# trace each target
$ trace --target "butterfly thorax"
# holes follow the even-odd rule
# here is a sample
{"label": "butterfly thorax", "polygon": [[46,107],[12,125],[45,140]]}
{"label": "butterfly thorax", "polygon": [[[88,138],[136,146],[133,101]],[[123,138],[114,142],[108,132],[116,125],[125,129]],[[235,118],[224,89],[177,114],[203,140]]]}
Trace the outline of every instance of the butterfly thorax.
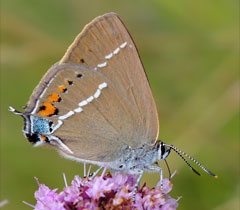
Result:
{"label": "butterfly thorax", "polygon": [[162,142],[158,141],[153,145],[149,145],[145,144],[143,145],[139,148],[134,148],[134,149],[130,147],[126,148],[123,155],[118,159],[112,162],[107,163],[106,167],[107,167],[112,170],[117,171],[128,173],[137,174],[142,172],[140,171],[151,171],[151,168],[156,167],[152,165],[156,163],[156,161],[161,159],[161,154],[162,152],[160,148],[161,148],[161,143]]}

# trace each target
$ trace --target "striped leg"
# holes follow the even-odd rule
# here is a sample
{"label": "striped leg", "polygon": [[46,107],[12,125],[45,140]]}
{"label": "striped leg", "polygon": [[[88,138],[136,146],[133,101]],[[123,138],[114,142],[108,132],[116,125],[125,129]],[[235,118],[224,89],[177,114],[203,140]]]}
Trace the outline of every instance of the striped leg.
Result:
{"label": "striped leg", "polygon": [[141,179],[143,175],[143,171],[144,170],[140,171],[138,178],[135,184],[135,189],[134,189],[132,201],[135,202],[135,201],[137,190],[140,184]]}

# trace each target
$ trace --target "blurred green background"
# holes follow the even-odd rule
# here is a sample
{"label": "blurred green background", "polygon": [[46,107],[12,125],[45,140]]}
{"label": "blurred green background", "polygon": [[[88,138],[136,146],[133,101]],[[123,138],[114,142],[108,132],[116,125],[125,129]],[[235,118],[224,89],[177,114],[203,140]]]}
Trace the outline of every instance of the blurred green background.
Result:
{"label": "blurred green background", "polygon": [[[200,170],[204,176],[200,177],[193,174],[180,158],[173,152],[167,160],[172,170],[178,170],[172,181],[174,185],[171,195],[176,198],[182,196],[179,202],[179,210],[206,210],[213,209],[218,210],[235,209],[239,208],[239,108],[238,104],[239,84],[238,70],[239,66],[239,40],[238,1],[232,0],[193,1],[189,0],[176,1],[170,0],[125,0],[119,1],[101,0],[43,0],[39,1],[23,0],[1,0],[1,196],[0,200],[8,199],[9,203],[3,209],[16,210],[31,208],[22,203],[23,200],[35,205],[33,194],[37,187],[34,177],[38,177],[40,181],[50,187],[62,189],[64,185],[62,175],[65,171],[69,183],[75,174],[83,175],[82,164],[67,160],[59,156],[56,151],[44,148],[33,148],[24,137],[21,131],[23,124],[23,120],[7,111],[9,105],[18,109],[27,102],[31,93],[49,67],[61,58],[72,41],[85,25],[97,16],[112,11],[118,13],[125,23],[136,43],[146,70],[158,108],[160,121],[160,133],[159,138],[182,149],[194,157],[218,175],[218,179],[213,178]],[[158,173],[150,174],[145,173],[142,181],[153,187],[159,179]],[[164,164],[165,176],[169,175]]]}

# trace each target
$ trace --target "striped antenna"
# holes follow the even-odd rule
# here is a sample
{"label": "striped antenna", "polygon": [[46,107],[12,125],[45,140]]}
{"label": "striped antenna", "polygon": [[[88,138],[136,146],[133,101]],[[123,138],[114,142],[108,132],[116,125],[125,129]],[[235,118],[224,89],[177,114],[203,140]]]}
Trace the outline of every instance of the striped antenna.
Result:
{"label": "striped antenna", "polygon": [[172,145],[170,145],[163,143],[164,145],[169,147],[175,151],[184,161],[191,169],[194,172],[198,175],[200,176],[201,174],[194,169],[185,159],[182,155],[182,154],[187,157],[191,160],[206,172],[215,178],[218,178],[218,176],[217,176],[213,173],[207,169],[201,164],[196,160],[189,155],[177,148]]}

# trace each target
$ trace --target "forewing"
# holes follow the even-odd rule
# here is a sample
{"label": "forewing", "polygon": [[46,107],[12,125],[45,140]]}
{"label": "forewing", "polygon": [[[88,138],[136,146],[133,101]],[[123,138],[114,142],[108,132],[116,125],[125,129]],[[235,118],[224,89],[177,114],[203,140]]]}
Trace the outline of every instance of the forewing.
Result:
{"label": "forewing", "polygon": [[[62,59],[59,63],[76,63],[84,65],[96,70],[106,76],[114,85],[118,91],[122,93],[122,95],[126,96],[127,100],[134,108],[138,114],[133,123],[139,122],[141,126],[143,136],[140,137],[134,145],[140,146],[144,143],[153,144],[157,138],[159,127],[157,109],[143,66],[134,43],[126,28],[118,16],[112,12],[103,16],[97,18],[87,25],[71,45]],[[138,136],[137,132],[135,135]]]}

